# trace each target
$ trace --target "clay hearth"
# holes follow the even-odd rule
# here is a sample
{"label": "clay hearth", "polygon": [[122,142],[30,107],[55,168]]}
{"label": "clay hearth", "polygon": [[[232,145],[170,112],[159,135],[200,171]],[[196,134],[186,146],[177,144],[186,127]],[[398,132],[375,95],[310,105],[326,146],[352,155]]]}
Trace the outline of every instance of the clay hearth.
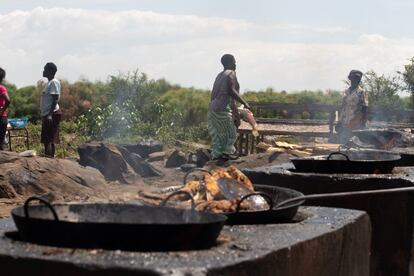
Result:
{"label": "clay hearth", "polygon": [[[363,210],[370,216],[372,227],[371,267],[370,275],[412,275],[413,271],[410,268],[410,263],[414,260],[411,255],[413,249],[414,195],[413,191],[394,194],[387,194],[369,195],[347,198],[324,199],[307,201],[305,205],[336,207]],[[414,167],[398,167],[394,169],[392,174],[331,174],[299,173],[294,171],[293,163],[286,163],[278,166],[267,166],[251,169],[245,169],[244,173],[256,184],[276,185],[297,190],[305,194],[327,193],[352,191],[384,189],[404,187],[410,187],[414,185]]]}

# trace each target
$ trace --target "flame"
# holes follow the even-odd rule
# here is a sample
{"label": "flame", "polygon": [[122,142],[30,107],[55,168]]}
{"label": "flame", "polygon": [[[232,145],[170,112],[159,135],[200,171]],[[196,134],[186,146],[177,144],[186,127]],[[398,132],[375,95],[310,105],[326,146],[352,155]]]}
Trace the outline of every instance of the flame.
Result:
{"label": "flame", "polygon": [[382,174],[381,170],[377,168],[373,171],[373,174]]}
{"label": "flame", "polygon": [[390,139],[386,142],[387,143],[382,144],[381,149],[388,150],[389,150],[395,147],[398,142],[399,139],[395,135]]}

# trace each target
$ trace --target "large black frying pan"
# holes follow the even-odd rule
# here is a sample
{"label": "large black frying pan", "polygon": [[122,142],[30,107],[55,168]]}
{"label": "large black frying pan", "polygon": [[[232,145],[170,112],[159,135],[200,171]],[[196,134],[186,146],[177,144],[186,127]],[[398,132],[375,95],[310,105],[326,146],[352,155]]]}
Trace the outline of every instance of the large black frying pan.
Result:
{"label": "large black frying pan", "polygon": [[398,154],[390,152],[361,151],[354,151],[334,152],[328,155],[312,156],[300,158],[291,158],[291,161],[294,165],[297,172],[329,173],[367,174],[378,173],[386,174],[391,172],[395,166],[397,161],[402,157]]}
{"label": "large black frying pan", "polygon": [[[363,151],[367,152],[380,153],[391,153],[400,155],[401,159],[397,160],[395,166],[398,167],[414,166],[414,153],[403,149],[404,148],[400,148],[398,149],[389,150],[369,149],[364,149]],[[360,149],[349,149],[346,151],[360,151]]]}
{"label": "large black frying pan", "polygon": [[[137,251],[159,251],[182,250],[205,249],[213,246],[227,218],[223,215],[157,206],[142,206],[135,204],[100,203],[92,204],[50,204],[41,198],[33,197],[27,200],[23,206],[13,209],[11,213],[18,230],[20,238],[28,242],[57,246],[79,248],[94,248],[117,249]],[[28,205],[33,200],[41,201],[43,205]]]}
{"label": "large black frying pan", "polygon": [[269,208],[264,210],[240,211],[237,208],[236,212],[228,213],[224,213],[228,218],[225,224],[232,225],[264,224],[286,223],[291,221],[296,214],[300,205],[304,203],[304,200],[298,200],[290,204],[288,203],[279,207],[276,206],[282,202],[292,198],[298,198],[304,196],[301,192],[290,189],[275,186],[259,185],[254,185],[255,193],[244,196],[241,200],[239,204],[240,205],[242,201],[252,196],[257,195],[261,196],[268,202]]}
{"label": "large black frying pan", "polygon": [[[221,213],[228,218],[226,222],[227,225],[239,225],[262,224],[267,224],[286,223],[291,221],[296,214],[300,205],[305,201],[297,200],[291,204],[286,204],[276,209],[276,205],[291,198],[298,198],[304,196],[301,192],[294,190],[275,186],[263,185],[254,185],[255,193],[250,193],[240,198],[236,212],[227,212]],[[253,197],[262,197],[267,203],[266,209],[248,211],[239,209],[242,202]],[[183,186],[173,186],[175,187],[170,187],[163,190],[165,192],[172,192],[169,196],[174,196]]]}

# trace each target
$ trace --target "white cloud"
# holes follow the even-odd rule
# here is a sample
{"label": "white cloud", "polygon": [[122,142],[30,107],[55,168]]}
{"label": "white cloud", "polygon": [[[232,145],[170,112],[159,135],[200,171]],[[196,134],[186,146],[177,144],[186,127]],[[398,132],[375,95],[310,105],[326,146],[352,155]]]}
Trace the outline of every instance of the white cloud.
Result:
{"label": "white cloud", "polygon": [[[290,24],[264,25],[242,20],[192,16],[172,15],[138,11],[114,12],[56,8],[51,9],[37,8],[30,11],[16,11],[6,14],[0,15],[0,35],[2,39],[0,46],[0,65],[7,70],[8,80],[21,86],[35,83],[41,74],[44,63],[48,61],[55,61],[59,68],[58,76],[73,81],[82,76],[104,80],[108,75],[138,69],[147,73],[153,78],[163,77],[175,83],[209,89],[216,74],[221,69],[219,58],[224,53],[234,53],[238,62],[238,72],[242,90],[272,87],[285,90],[343,88],[342,82],[350,69],[357,68],[365,71],[373,68],[380,73],[391,73],[400,69],[414,53],[414,40],[404,39],[390,39],[378,34],[356,34],[341,26],[309,26]],[[349,35],[341,41],[337,39]]]}

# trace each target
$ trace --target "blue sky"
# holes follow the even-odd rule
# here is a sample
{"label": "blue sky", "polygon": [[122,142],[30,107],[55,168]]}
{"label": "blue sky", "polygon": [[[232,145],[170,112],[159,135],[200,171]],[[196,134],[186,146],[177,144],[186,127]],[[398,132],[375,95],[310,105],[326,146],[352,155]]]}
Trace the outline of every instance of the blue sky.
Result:
{"label": "blue sky", "polygon": [[351,69],[356,68],[366,71],[372,69],[381,74],[393,74],[414,55],[414,20],[411,14],[414,9],[414,1],[356,1],[352,0],[344,1],[283,1],[261,0],[252,1],[182,0],[135,0],[53,1],[1,0],[0,11],[0,35],[7,44],[0,46],[0,65],[8,71],[8,80],[21,86],[31,84],[36,81],[43,62],[53,60],[58,64],[60,77],[74,81],[81,77],[104,80],[108,75],[139,68],[153,78],[163,77],[174,83],[208,89],[220,68],[219,59],[222,53],[234,53],[238,62],[238,74],[243,90],[273,88],[279,90],[322,89],[343,89],[343,80]]}
{"label": "blue sky", "polygon": [[212,16],[250,20],[265,23],[279,23],[306,24],[318,26],[346,26],[362,32],[379,33],[392,37],[405,37],[414,36],[412,11],[414,10],[414,1],[406,0],[371,0],[367,1],[355,0],[342,1],[316,0],[312,1],[302,0],[285,1],[271,0],[257,0],[253,1],[233,0],[126,0],[74,0],[70,1],[54,0],[33,1],[21,0],[1,0],[0,13],[6,13],[17,9],[28,10],[41,6],[46,8],[53,7],[76,8],[94,10],[99,9],[117,11],[123,11],[132,9],[153,11],[163,13],[182,15]]}

